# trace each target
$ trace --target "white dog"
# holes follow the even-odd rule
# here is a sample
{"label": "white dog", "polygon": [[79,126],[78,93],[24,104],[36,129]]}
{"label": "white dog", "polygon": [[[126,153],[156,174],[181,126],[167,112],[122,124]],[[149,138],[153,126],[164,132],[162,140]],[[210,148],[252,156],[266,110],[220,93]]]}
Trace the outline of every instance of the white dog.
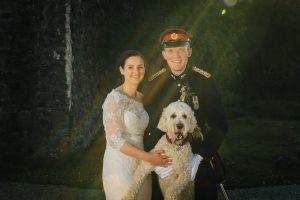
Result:
{"label": "white dog", "polygon": [[[177,101],[170,104],[163,110],[158,126],[159,129],[166,133],[166,135],[162,136],[153,150],[158,150],[163,149],[168,156],[172,158],[172,174],[164,178],[159,178],[159,183],[165,200],[166,199],[194,199],[194,181],[191,181],[191,169],[190,165],[193,154],[192,155],[191,147],[189,142],[192,137],[192,134],[197,125],[193,110],[184,102]],[[145,179],[156,167],[147,162],[141,161],[136,170],[134,175],[132,184],[129,190],[122,200],[131,200],[135,199],[137,194]]]}

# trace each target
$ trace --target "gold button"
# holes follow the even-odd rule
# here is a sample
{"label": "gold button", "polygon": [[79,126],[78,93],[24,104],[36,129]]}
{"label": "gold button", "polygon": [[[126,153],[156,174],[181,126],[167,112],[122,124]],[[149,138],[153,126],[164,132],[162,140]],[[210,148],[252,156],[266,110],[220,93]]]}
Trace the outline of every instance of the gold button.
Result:
{"label": "gold button", "polygon": [[179,87],[182,85],[180,84],[176,85]]}

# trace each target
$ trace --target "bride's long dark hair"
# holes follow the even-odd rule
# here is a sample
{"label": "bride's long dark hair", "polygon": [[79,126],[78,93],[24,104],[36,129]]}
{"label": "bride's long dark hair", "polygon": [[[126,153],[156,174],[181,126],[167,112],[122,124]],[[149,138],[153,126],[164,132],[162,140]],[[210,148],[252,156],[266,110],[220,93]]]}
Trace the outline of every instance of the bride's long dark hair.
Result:
{"label": "bride's long dark hair", "polygon": [[121,67],[123,68],[125,64],[127,58],[128,59],[130,57],[134,56],[138,56],[142,58],[143,59],[144,59],[144,55],[139,51],[135,50],[127,50],[123,52],[122,52],[117,62],[117,67]]}

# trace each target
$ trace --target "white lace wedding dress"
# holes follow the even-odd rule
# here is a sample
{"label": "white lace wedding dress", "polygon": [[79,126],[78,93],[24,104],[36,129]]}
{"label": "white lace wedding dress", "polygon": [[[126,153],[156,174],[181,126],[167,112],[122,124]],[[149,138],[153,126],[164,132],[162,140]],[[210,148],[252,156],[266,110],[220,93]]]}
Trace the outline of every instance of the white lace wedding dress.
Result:
{"label": "white lace wedding dress", "polygon": [[[126,155],[119,150],[124,143],[126,141],[143,150],[143,135],[149,121],[149,117],[143,106],[143,104],[135,100],[130,98],[116,90],[114,88],[107,96],[103,105],[103,121],[106,137],[106,148],[103,161],[103,172],[102,176],[103,180],[103,185],[106,197],[107,200],[121,200],[123,195],[125,194],[129,187],[132,179],[133,174],[137,166],[138,160],[132,157]],[[145,200],[151,199],[151,177],[149,175],[138,195],[138,199]],[[136,95],[142,95],[139,91]]]}

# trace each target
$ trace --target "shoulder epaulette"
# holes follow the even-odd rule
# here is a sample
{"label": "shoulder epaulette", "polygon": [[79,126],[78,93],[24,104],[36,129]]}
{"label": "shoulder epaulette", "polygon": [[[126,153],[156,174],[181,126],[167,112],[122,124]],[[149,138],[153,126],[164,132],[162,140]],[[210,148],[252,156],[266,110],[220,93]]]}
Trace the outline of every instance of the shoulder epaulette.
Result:
{"label": "shoulder epaulette", "polygon": [[150,82],[162,74],[166,71],[166,68],[163,68],[148,78],[149,83]]}
{"label": "shoulder epaulette", "polygon": [[210,78],[211,76],[211,74],[203,70],[198,68],[195,66],[193,66],[192,69],[194,71],[206,77],[206,78]]}

